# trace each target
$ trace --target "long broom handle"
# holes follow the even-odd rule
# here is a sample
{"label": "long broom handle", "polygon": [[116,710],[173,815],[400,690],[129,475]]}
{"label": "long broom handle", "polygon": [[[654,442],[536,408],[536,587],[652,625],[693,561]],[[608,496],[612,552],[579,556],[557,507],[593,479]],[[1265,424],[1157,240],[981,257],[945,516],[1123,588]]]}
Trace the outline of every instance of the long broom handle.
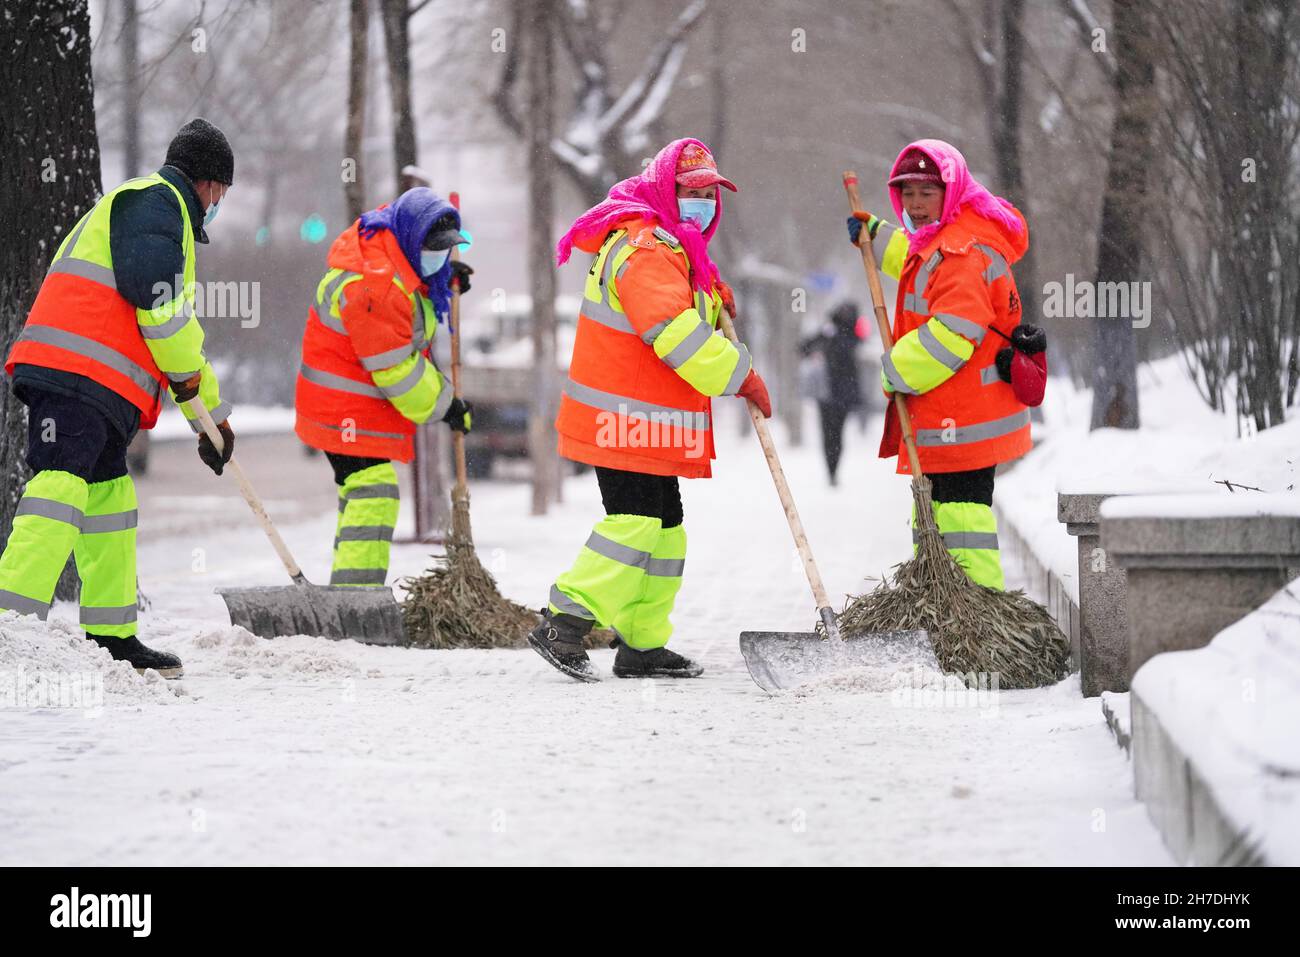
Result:
{"label": "long broom handle", "polygon": [[[828,638],[839,641],[841,637],[818,569],[782,467],[766,420],[754,401],[747,398],[746,404],[791,531]],[[734,343],[740,343],[730,318],[724,309],[719,318],[724,334]]]}
{"label": "long broom handle", "polygon": [[[459,300],[460,296],[460,284],[458,279],[454,278],[452,284],[449,317],[451,328],[451,374],[453,394],[455,398],[461,398],[461,345]],[[464,434],[458,430],[452,430],[452,438],[455,462],[456,482],[454,496],[468,500],[467,471],[464,442]],[[460,204],[458,192],[450,192],[450,202],[459,211]],[[450,253],[451,262],[460,261],[459,246],[453,246]]]}
{"label": "long broom handle", "polygon": [[[305,577],[274,525],[260,499],[233,455],[225,466],[234,475],[240,491],[271,543],[287,572],[295,583],[307,584]],[[188,399],[188,406],[195,415],[204,432],[219,452],[224,449],[224,439],[199,396]]]}
{"label": "long broom handle", "polygon": [[[871,295],[875,314],[885,350],[891,350],[894,344],[878,269],[870,236],[863,243],[859,234],[859,245]],[[914,483],[920,481],[922,474],[905,397],[901,392],[895,391],[894,397],[911,469]],[[858,179],[855,172],[847,171],[843,173],[843,182],[850,206],[851,213],[861,209],[858,190]]]}

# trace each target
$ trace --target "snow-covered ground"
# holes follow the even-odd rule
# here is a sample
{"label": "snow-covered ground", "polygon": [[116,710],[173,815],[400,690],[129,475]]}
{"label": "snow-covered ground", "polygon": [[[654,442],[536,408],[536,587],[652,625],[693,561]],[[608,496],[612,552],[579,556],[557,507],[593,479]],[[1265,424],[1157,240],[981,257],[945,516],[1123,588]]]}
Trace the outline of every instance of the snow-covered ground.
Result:
{"label": "snow-covered ground", "polygon": [[[945,701],[827,684],[773,699],[751,684],[736,645],[741,629],[808,629],[812,604],[762,457],[733,404],[719,424],[715,479],[683,485],[690,555],[672,646],[706,663],[706,677],[693,682],[570,682],[527,650],[426,652],[301,637],[264,642],[228,625],[215,585],[280,582],[282,574],[272,552],[227,496],[191,523],[166,495],[142,493],[141,581],[152,607],[143,614],[142,638],[184,658],[186,677],[168,684],[137,677],[76,638],[75,608],[58,606],[50,624],[0,618],[0,677],[51,671],[55,685],[86,674],[77,707],[0,707],[0,864],[503,863],[1168,864],[1169,858],[1132,791],[1129,768],[1094,700],[1084,701],[1073,678],[1053,688]],[[815,439],[798,451],[782,443],[786,467],[827,584],[834,596],[858,591],[908,553],[908,484],[874,456],[876,424],[866,436],[851,432],[839,488],[827,487]],[[538,606],[601,512],[593,477],[569,479],[564,503],[543,518],[528,517],[529,490],[520,484],[480,483],[471,489],[477,547],[508,596]],[[318,518],[299,515],[283,532],[311,578],[326,579],[333,524],[327,467],[296,454],[288,437],[273,486],[323,487]],[[405,544],[394,549],[393,579],[427,565],[427,548]],[[596,662],[607,675],[612,652],[601,651]]]}

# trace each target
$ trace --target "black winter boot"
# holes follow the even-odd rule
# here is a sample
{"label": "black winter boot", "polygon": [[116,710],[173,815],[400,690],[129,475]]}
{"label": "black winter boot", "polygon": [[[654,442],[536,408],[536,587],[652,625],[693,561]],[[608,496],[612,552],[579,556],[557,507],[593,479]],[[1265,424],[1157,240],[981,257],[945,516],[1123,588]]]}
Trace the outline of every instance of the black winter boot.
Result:
{"label": "black winter boot", "polygon": [[528,636],[529,645],[549,663],[559,671],[580,681],[595,682],[600,680],[593,667],[584,647],[584,639],[594,626],[594,622],[563,613],[553,613],[548,609],[543,609],[543,620]]}
{"label": "black winter boot", "polygon": [[87,633],[86,637],[108,651],[114,660],[127,661],[139,672],[149,669],[156,670],[163,678],[180,678],[183,673],[181,660],[177,656],[152,649],[141,643],[137,637],[101,636]]}
{"label": "black winter boot", "polygon": [[617,644],[618,649],[612,670],[615,676],[622,678],[652,678],[656,677],[677,678],[698,678],[704,671],[702,666],[664,647],[643,651],[634,650],[619,640]]}

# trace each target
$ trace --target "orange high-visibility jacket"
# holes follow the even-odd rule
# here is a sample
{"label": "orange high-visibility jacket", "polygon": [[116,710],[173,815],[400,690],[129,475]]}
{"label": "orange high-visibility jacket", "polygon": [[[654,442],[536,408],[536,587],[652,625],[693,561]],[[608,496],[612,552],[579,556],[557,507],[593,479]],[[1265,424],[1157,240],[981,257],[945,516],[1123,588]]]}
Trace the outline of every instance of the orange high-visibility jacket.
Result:
{"label": "orange high-visibility jacket", "polygon": [[[1020,259],[1028,247],[1028,229],[1014,236],[969,210],[964,210],[924,247],[902,262],[893,329],[896,346],[885,358],[885,372],[893,387],[906,394],[922,471],[935,473],[980,469],[1019,457],[1031,449],[1029,410],[997,374],[994,357],[1008,342],[989,327],[1008,335],[1021,320],[1021,304],[1010,265]],[[901,474],[911,471],[901,440],[896,449]],[[939,369],[938,385],[919,385],[931,373],[923,364]],[[887,251],[882,264],[888,273],[890,256]]]}
{"label": "orange high-visibility jacket", "polygon": [[753,365],[747,347],[732,343],[716,330],[723,299],[717,287],[708,296],[692,288],[688,258],[671,232],[650,222],[634,219],[624,222],[596,244],[578,245],[596,256],[588,275],[569,372],[556,422],[560,456],[592,465],[665,476],[708,477],[715,454],[711,428],[711,396],[735,395]]}
{"label": "orange high-visibility jacket", "polygon": [[382,229],[369,238],[361,237],[357,221],[337,238],[326,260],[330,268],[319,283],[308,316],[302,344],[302,363],[296,383],[296,434],[309,446],[334,453],[409,461],[414,455],[413,438],[417,424],[444,416],[454,393],[431,359],[430,352],[437,319],[423,283],[405,258],[392,232]]}

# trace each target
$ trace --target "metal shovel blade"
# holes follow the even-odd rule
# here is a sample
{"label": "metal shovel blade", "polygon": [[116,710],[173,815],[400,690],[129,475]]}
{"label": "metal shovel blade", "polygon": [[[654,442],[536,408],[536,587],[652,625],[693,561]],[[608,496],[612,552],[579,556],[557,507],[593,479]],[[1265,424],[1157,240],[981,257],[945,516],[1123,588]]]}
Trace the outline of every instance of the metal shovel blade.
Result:
{"label": "metal shovel blade", "polygon": [[747,631],[740,634],[740,648],[751,676],[758,685],[771,695],[838,676],[850,680],[856,689],[887,691],[896,684],[897,677],[919,667],[939,671],[939,666],[925,630],[901,630],[856,636],[841,640],[824,638],[815,633],[770,632]]}
{"label": "metal shovel blade", "polygon": [[232,624],[240,626],[261,637],[268,638],[301,634],[339,639],[352,639],[371,645],[399,645],[405,642],[403,615],[391,589],[387,587],[353,587],[296,584],[282,587],[249,587],[217,589],[227,606]]}

